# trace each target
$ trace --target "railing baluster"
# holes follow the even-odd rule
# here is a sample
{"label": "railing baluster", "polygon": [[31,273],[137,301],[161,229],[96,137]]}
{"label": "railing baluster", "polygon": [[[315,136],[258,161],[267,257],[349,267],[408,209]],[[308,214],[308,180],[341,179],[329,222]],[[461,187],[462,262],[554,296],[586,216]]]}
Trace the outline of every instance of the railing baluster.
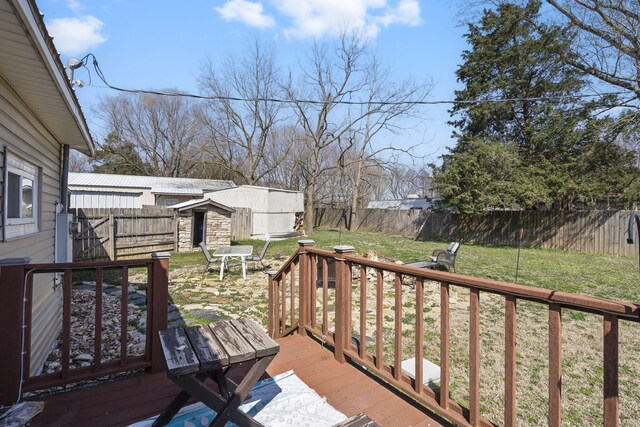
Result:
{"label": "railing baluster", "polygon": [[64,272],[63,291],[63,323],[62,346],[62,361],[61,378],[65,379],[69,376],[70,354],[70,341],[71,319],[71,308],[72,286],[72,270],[67,268]]}
{"label": "railing baluster", "polygon": [[96,270],[95,302],[95,318],[94,341],[94,350],[93,367],[94,371],[98,371],[101,369],[102,361],[102,305],[103,274],[103,269],[99,267]]}
{"label": "railing baluster", "polygon": [[316,330],[317,326],[317,312],[316,314],[317,306],[317,260],[315,255],[310,254],[310,263],[309,261],[310,274],[311,303],[310,313],[311,317],[311,327]]}
{"label": "railing baluster", "polygon": [[402,357],[402,276],[400,273],[396,273],[394,282],[395,288],[395,319],[394,354],[394,377],[396,380],[400,380],[402,371],[401,367]]}
{"label": "railing baluster", "polygon": [[423,369],[424,325],[424,283],[422,278],[416,278],[415,288],[416,296],[416,308],[415,317],[416,321],[415,332],[415,382],[414,389],[417,393],[421,393],[423,388]]}
{"label": "railing baluster", "polygon": [[383,350],[383,344],[382,340],[383,334],[383,274],[382,270],[378,268],[376,271],[376,358],[375,362],[377,370],[382,368]]}
{"label": "railing baluster", "polygon": [[[323,294],[323,322],[322,331],[324,337],[328,334],[328,261],[326,257],[322,257],[322,272]],[[335,282],[334,284],[334,290],[335,288]]]}
{"label": "railing baluster", "polygon": [[275,297],[274,312],[275,322],[274,327],[274,331],[275,337],[281,337],[281,327],[283,319],[280,316],[280,289],[278,288],[282,286],[281,280],[277,280],[279,281],[274,281],[274,293]]}
{"label": "railing baluster", "polygon": [[561,403],[561,393],[562,340],[561,305],[553,303],[549,305],[549,401],[548,424],[551,427],[559,427],[561,423],[562,404]]}
{"label": "railing baluster", "polygon": [[274,308],[276,299],[274,292],[274,271],[270,270],[267,272],[268,276],[268,314],[267,312],[268,320],[268,334],[271,338],[275,338],[275,333]]}
{"label": "railing baluster", "polygon": [[479,290],[476,288],[470,288],[470,302],[469,319],[470,323],[469,334],[470,349],[469,362],[469,383],[470,423],[475,426],[479,424],[480,419],[479,390],[480,349],[479,330],[480,309],[479,302]]}
{"label": "railing baluster", "polygon": [[346,303],[348,308],[345,313],[345,334],[346,344],[345,348],[350,349],[352,343],[353,329],[353,321],[352,316],[353,308],[352,300],[353,296],[352,287],[353,287],[352,280],[352,263],[347,261],[345,262],[344,275],[345,293]]}
{"label": "railing baluster", "polygon": [[126,366],[128,353],[127,349],[128,343],[128,294],[129,270],[127,266],[123,266],[121,270],[121,302],[120,300],[121,317],[120,346],[121,344],[120,353],[120,366]]}
{"label": "railing baluster", "polygon": [[615,427],[619,426],[618,369],[618,345],[619,341],[618,320],[617,316],[609,314],[604,314],[603,324],[604,346],[604,423],[604,427]]}
{"label": "railing baluster", "polygon": [[281,289],[281,331],[280,336],[283,336],[286,329],[286,303],[287,277],[286,270],[282,276]]}
{"label": "railing baluster", "polygon": [[292,263],[290,269],[290,326],[292,327],[296,325],[295,316],[295,263]]}
{"label": "railing baluster", "polygon": [[444,409],[449,409],[449,376],[450,378],[449,367],[450,349],[449,345],[450,337],[449,308],[449,284],[441,281],[440,294],[440,318],[441,322],[440,343],[440,367],[441,371],[440,380],[440,395],[439,404]]}
{"label": "railing baluster", "polygon": [[516,425],[516,298],[508,294],[505,301],[505,401],[504,424],[507,427]]}
{"label": "railing baluster", "polygon": [[366,321],[367,299],[366,285],[367,281],[366,274],[366,267],[361,265],[360,268],[360,332],[360,337],[359,356],[364,359],[366,352]]}

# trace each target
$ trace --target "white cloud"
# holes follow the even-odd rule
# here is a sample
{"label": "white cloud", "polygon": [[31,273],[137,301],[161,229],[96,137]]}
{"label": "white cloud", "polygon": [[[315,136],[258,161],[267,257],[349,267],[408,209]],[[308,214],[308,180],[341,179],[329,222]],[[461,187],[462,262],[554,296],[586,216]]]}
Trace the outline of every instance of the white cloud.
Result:
{"label": "white cloud", "polygon": [[252,27],[261,28],[269,28],[275,26],[275,20],[270,16],[264,13],[263,5],[259,2],[253,2],[245,0],[229,0],[221,7],[216,7],[214,8],[221,16],[225,21],[238,21]]}
{"label": "white cloud", "polygon": [[76,12],[81,12],[84,10],[84,6],[77,0],[67,0],[67,7],[73,11]]}
{"label": "white cloud", "polygon": [[335,34],[345,30],[353,30],[362,31],[366,36],[375,37],[381,29],[393,24],[415,26],[421,24],[419,0],[399,0],[392,2],[385,0],[272,0],[273,4],[278,11],[290,19],[291,23],[284,31],[285,35],[291,37],[318,37],[328,34]]}
{"label": "white cloud", "polygon": [[392,24],[400,24],[412,26],[416,26],[421,24],[422,20],[420,16],[420,6],[418,0],[400,0],[395,8],[389,9],[384,15],[379,18],[378,22],[385,27]]}
{"label": "white cloud", "polygon": [[60,53],[68,55],[78,55],[84,53],[88,50],[96,47],[107,40],[108,36],[102,33],[103,22],[93,16],[85,16],[76,18],[60,18],[52,19],[47,25],[48,31],[54,39],[54,44]]}

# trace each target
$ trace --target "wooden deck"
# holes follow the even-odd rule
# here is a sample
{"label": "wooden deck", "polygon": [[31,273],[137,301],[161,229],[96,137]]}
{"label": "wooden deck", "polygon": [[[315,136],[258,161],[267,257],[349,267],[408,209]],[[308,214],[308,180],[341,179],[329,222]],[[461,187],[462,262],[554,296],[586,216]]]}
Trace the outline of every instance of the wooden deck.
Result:
{"label": "wooden deck", "polygon": [[[362,371],[347,363],[341,364],[335,360],[331,352],[323,348],[314,340],[296,334],[279,340],[281,350],[267,371],[268,377],[292,370],[306,383],[338,410],[348,416],[363,412],[382,426],[445,426],[449,424],[397,394]],[[92,388],[64,393],[44,398],[45,410],[34,419],[30,426],[70,426],[89,425],[93,427],[126,425],[159,413],[172,399],[179,390],[162,372],[161,374],[146,374],[97,386]]]}

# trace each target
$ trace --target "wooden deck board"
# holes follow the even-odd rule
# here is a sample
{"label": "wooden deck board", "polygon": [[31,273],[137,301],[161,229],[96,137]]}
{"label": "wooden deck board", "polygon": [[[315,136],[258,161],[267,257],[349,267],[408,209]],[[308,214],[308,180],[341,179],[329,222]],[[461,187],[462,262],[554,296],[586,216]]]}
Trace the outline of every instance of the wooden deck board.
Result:
{"label": "wooden deck board", "polygon": [[[333,354],[311,339],[297,335],[278,339],[281,351],[267,370],[268,377],[292,370],[310,387],[326,398],[329,403],[348,417],[363,412],[382,426],[407,426],[411,425],[438,426],[447,425],[432,415],[409,402],[363,372],[347,363],[341,364],[334,359]],[[40,399],[45,401],[45,410],[32,421],[31,426],[65,426],[88,425],[92,427],[126,425],[160,413],[179,391],[178,387],[169,380],[165,373],[157,374],[145,374],[82,390],[77,390]]]}

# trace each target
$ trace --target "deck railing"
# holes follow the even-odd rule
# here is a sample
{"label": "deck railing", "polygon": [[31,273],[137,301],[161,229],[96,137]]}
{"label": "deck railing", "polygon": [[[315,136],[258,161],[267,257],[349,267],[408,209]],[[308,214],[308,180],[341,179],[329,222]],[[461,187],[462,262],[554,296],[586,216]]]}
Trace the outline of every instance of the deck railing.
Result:
{"label": "deck railing", "polygon": [[[640,322],[640,309],[639,305],[447,273],[378,261],[352,255],[353,248],[346,246],[335,247],[333,252],[313,248],[313,241],[300,241],[299,251],[290,258],[280,270],[269,272],[269,333],[276,338],[296,332],[314,337],[333,346],[336,359],[343,362],[348,359],[362,366],[436,413],[460,425],[487,426],[495,424],[480,414],[480,383],[481,361],[480,294],[490,294],[503,299],[504,331],[504,426],[516,426],[516,334],[518,301],[532,302],[547,309],[548,337],[548,426],[560,426],[562,418],[562,309],[568,309],[601,316],[603,328],[603,418],[605,426],[619,426],[618,367],[619,321]],[[450,398],[451,374],[451,328],[450,289],[452,285],[468,294],[468,408]],[[439,291],[439,320],[440,324],[439,363],[440,370],[439,387],[423,384],[425,283]],[[411,354],[415,357],[414,376],[407,375],[401,368],[403,356],[407,354],[406,343],[403,348],[403,298],[409,292],[415,292],[415,331]],[[389,321],[393,317],[393,354],[385,358],[383,351],[383,319]],[[383,306],[385,278],[392,277],[393,297],[393,316]],[[375,331],[367,330],[367,314],[375,318]],[[368,343],[367,334],[374,336]]]}
{"label": "deck railing", "polygon": [[[149,368],[156,372],[164,369],[158,333],[167,327],[168,279],[168,254],[156,253],[149,259],[94,262],[44,264],[28,264],[26,259],[3,260],[0,270],[0,291],[6,309],[0,315],[2,322],[2,350],[0,354],[0,403],[7,404],[15,402],[21,393],[53,387],[133,370]],[[39,278],[52,287],[57,280],[62,288],[61,345],[60,369],[54,372],[33,375],[30,371],[31,358],[32,312],[34,279]],[[88,275],[95,281],[95,300],[93,320],[94,326],[92,359],[87,366],[72,368],[71,342],[75,331],[71,328],[72,312],[73,276],[80,273]],[[129,273],[131,269],[143,269],[146,276],[146,317],[144,355],[132,356],[129,351]],[[120,280],[119,325],[118,329],[120,350],[119,357],[106,361],[103,352],[103,294],[105,271],[111,274],[115,271]]]}

